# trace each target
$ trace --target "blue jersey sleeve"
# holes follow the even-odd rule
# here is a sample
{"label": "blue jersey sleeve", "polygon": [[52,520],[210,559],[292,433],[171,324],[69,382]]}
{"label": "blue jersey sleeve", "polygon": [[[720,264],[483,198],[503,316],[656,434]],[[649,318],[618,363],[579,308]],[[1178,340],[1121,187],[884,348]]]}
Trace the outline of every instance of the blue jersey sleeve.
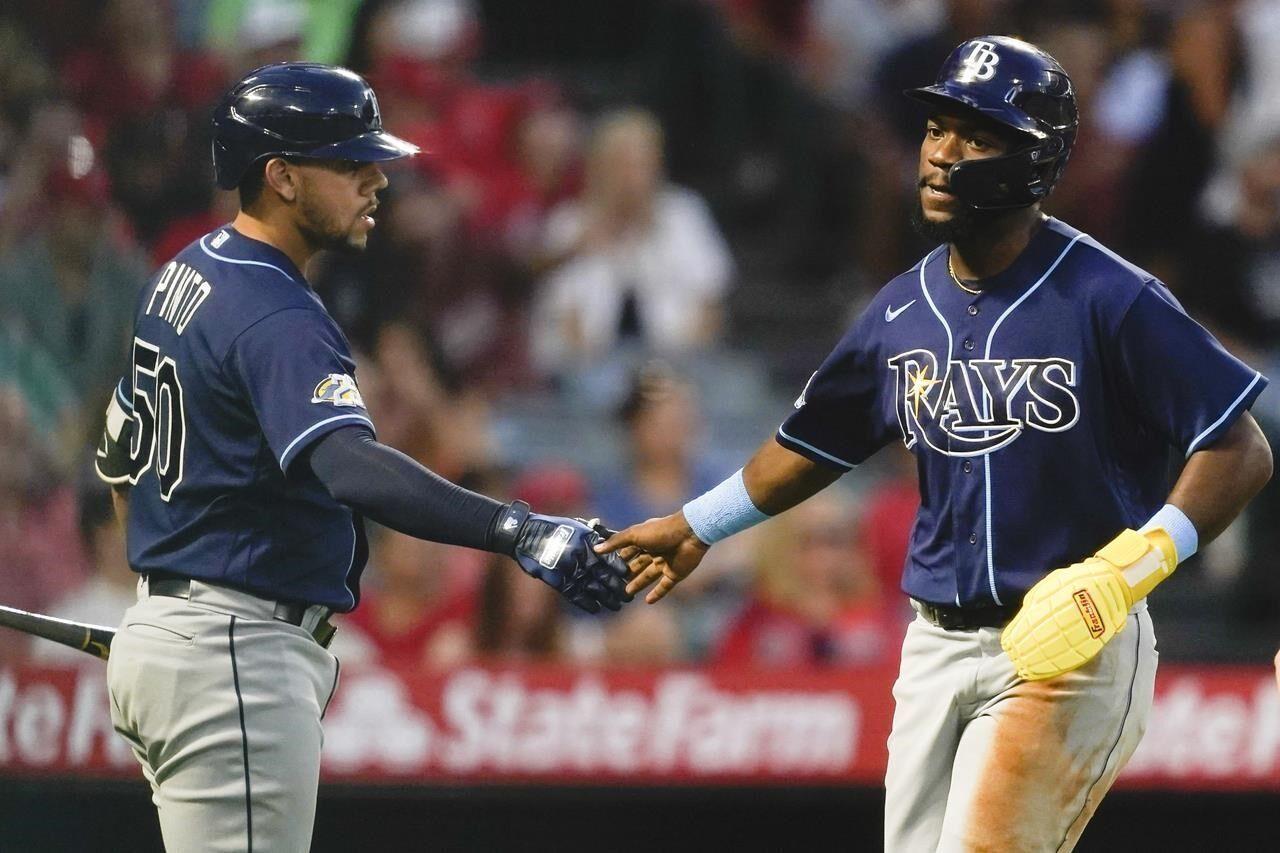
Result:
{"label": "blue jersey sleeve", "polygon": [[812,376],[795,402],[796,411],[787,418],[777,432],[776,439],[781,445],[816,462],[846,470],[863,461],[891,440],[893,424],[886,420],[883,396],[883,377],[879,374],[876,351],[872,342],[873,325],[867,318],[872,314],[869,309],[851,328]]}
{"label": "blue jersey sleeve", "polygon": [[297,307],[274,312],[250,327],[237,338],[227,357],[227,369],[248,396],[267,442],[282,471],[287,473],[292,462],[309,446],[332,430],[358,423],[374,428],[354,378],[354,363],[344,339],[331,320],[319,312]]}
{"label": "blue jersey sleeve", "polygon": [[1125,396],[1142,421],[1187,456],[1214,443],[1254,401],[1268,383],[1265,377],[1226,351],[1210,333],[1184,312],[1174,299],[1158,282],[1146,283],[1121,322],[1114,343]]}

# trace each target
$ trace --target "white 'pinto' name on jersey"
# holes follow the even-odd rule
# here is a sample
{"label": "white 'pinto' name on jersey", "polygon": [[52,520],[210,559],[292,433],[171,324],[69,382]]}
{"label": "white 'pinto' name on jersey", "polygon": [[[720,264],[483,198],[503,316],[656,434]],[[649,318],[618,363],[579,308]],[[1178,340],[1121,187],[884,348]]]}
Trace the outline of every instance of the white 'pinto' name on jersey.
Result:
{"label": "white 'pinto' name on jersey", "polygon": [[159,278],[147,306],[146,314],[150,316],[157,307],[157,299],[163,293],[164,297],[154,314],[172,325],[178,335],[182,334],[196,312],[211,292],[211,285],[194,268],[173,260],[168,264]]}

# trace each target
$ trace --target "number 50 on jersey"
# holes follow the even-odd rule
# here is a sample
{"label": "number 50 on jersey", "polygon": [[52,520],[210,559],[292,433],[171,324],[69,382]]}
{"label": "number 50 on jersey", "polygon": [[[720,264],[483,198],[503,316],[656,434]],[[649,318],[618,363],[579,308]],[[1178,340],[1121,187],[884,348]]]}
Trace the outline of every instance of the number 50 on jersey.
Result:
{"label": "number 50 on jersey", "polygon": [[186,432],[182,387],[178,376],[177,365],[172,357],[162,355],[158,347],[135,336],[132,353],[132,395],[134,426],[130,450],[133,472],[129,482],[134,485],[154,464],[162,499],[167,502],[182,479]]}

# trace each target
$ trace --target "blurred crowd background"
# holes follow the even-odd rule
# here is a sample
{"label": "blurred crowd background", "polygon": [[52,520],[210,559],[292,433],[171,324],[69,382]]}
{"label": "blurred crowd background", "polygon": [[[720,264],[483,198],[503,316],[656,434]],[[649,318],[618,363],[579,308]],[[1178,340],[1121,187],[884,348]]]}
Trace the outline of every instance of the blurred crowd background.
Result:
{"label": "blurred crowd background", "polygon": [[[809,375],[875,289],[927,251],[907,226],[923,119],[900,90],[928,82],[955,43],[986,32],[1017,34],[1045,46],[1073,75],[1084,115],[1078,146],[1047,209],[1157,274],[1228,347],[1274,378],[1280,370],[1280,0],[410,0],[7,0],[0,14],[0,601],[20,607],[114,625],[135,594],[106,494],[89,473],[103,408],[125,363],[134,296],[154,268],[192,240],[235,216],[235,194],[214,191],[209,154],[209,108],[230,82],[262,63],[294,58],[346,64],[374,83],[388,128],[429,152],[394,168],[366,254],[318,258],[309,277],[360,353],[359,379],[382,439],[453,480],[549,513],[598,516],[615,528],[668,512],[729,474],[778,426]],[[631,606],[615,617],[577,617],[507,560],[375,530],[361,609],[342,620],[337,651],[348,661],[442,667],[488,659],[651,665],[854,666],[892,661],[909,611],[897,585],[916,502],[913,462],[895,446],[803,506],[715,548],[702,568],[661,607]],[[1154,596],[1161,651],[1177,660],[1270,660],[1280,625],[1280,487],[1273,483],[1238,523]],[[58,659],[60,649],[4,635],[0,658]],[[1274,441],[1280,426],[1280,395],[1268,393],[1254,411]]]}

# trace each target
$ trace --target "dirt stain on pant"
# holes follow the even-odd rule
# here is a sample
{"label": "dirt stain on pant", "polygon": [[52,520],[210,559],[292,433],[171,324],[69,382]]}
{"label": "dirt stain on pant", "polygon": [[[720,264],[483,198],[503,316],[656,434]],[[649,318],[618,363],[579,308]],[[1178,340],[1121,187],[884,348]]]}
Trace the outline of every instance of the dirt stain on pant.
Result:
{"label": "dirt stain on pant", "polygon": [[987,757],[977,780],[964,833],[964,848],[973,853],[1035,853],[1058,850],[1073,823],[1078,820],[1090,789],[1099,779],[1112,739],[1101,732],[1072,731],[1072,726],[1084,724],[1071,698],[1077,698],[1069,678],[1043,682],[1021,682],[992,711],[995,726]]}

